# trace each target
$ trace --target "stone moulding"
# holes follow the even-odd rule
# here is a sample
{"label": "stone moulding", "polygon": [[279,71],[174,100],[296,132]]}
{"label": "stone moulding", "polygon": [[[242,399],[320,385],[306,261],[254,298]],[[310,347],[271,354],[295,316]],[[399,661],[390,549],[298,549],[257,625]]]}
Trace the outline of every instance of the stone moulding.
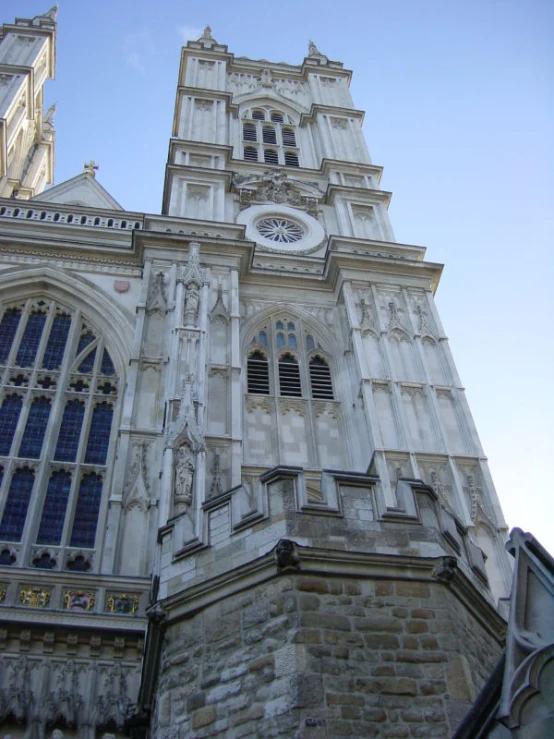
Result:
{"label": "stone moulding", "polygon": [[[437,573],[442,571],[445,557],[422,557],[326,549],[313,547],[304,547],[293,542],[298,558],[297,566],[298,576],[313,575],[347,578],[414,581],[436,583],[449,588],[455,596],[499,644],[504,640],[506,623],[494,608],[463,573],[450,562],[446,563],[450,569],[455,570],[451,578],[438,577]],[[274,547],[265,554],[232,570],[196,584],[185,590],[167,597],[159,603],[168,616],[163,624],[170,625],[183,619],[239,592],[254,589],[257,585],[280,576]]]}

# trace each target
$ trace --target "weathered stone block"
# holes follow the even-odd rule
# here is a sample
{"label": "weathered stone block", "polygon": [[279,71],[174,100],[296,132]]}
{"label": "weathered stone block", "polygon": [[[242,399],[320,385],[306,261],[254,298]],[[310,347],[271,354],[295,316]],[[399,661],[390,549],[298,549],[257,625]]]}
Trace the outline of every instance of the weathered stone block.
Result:
{"label": "weathered stone block", "polygon": [[192,713],[191,722],[193,729],[198,729],[214,722],[216,714],[215,707],[213,706],[208,706],[197,710]]}

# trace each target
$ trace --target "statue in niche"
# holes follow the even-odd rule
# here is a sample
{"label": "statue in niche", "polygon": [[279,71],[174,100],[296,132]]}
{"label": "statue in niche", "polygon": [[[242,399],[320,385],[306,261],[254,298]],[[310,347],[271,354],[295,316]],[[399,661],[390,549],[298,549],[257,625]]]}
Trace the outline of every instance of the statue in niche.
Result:
{"label": "statue in niche", "polygon": [[192,490],[195,467],[191,450],[187,445],[183,445],[178,449],[175,476],[175,489],[174,494],[175,512],[179,513],[187,506],[191,505],[192,501]]}
{"label": "statue in niche", "polygon": [[195,283],[191,283],[187,289],[185,298],[184,319],[185,325],[190,325],[195,326],[197,321],[199,304],[199,292],[198,287]]}

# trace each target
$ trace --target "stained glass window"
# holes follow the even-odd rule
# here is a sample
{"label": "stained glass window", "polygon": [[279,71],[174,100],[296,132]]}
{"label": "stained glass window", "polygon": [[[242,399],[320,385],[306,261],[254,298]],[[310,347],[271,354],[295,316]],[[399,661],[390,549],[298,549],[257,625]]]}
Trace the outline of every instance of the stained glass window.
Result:
{"label": "stained glass window", "polygon": [[61,365],[71,323],[71,316],[67,315],[57,315],[54,319],[43,358],[42,366],[47,369],[56,369]]}
{"label": "stained glass window", "polygon": [[43,397],[37,397],[32,402],[18,456],[22,458],[39,458],[49,417],[51,405],[51,399]]}
{"label": "stained glass window", "polygon": [[8,358],[13,341],[18,327],[21,314],[21,310],[17,308],[13,308],[6,311],[3,316],[0,326],[0,363],[4,363]]}
{"label": "stained glass window", "polygon": [[108,376],[111,376],[115,374],[115,369],[113,363],[109,354],[106,349],[104,350],[101,367],[101,373]]}
{"label": "stained glass window", "polygon": [[108,448],[113,412],[113,406],[107,403],[101,403],[95,406],[92,417],[85,457],[85,463],[105,465]]}
{"label": "stained glass window", "polygon": [[[6,494],[0,501],[0,542],[21,541],[27,526],[30,534],[36,534],[32,545],[94,547],[104,476],[98,468],[106,465],[115,405],[119,385],[114,364],[101,336],[75,313],[53,301],[29,301],[22,305],[7,307],[0,322],[0,362],[12,358],[13,363],[0,382],[0,456],[14,455],[8,466],[2,462],[0,485],[3,477]],[[75,562],[74,552],[51,555],[41,550],[26,552],[0,545],[0,564],[25,566],[30,562],[33,567],[51,569],[70,568]],[[30,460],[37,460],[53,450],[53,461],[64,462],[64,469],[49,469],[48,464],[34,465]],[[40,512],[38,522],[25,522],[31,510]],[[49,428],[58,434],[47,446],[45,439]],[[94,473],[84,474],[83,464],[96,464]],[[82,570],[91,568],[88,560]],[[14,446],[14,439],[22,439],[18,445]],[[64,360],[72,366],[63,368]],[[33,494],[37,498],[30,507]]]}
{"label": "stained glass window", "polygon": [[0,409],[0,455],[9,455],[14,435],[17,425],[23,401],[21,397],[17,395],[10,395],[5,398]]}
{"label": "stained glass window", "polygon": [[68,402],[65,407],[55,453],[54,459],[62,461],[75,461],[79,442],[81,429],[85,410],[85,402],[76,399]]}
{"label": "stained glass window", "polygon": [[24,526],[34,481],[34,471],[28,468],[16,469],[12,478],[0,526],[0,539],[8,541],[20,541]]}
{"label": "stained glass window", "polygon": [[33,365],[41,338],[46,318],[46,313],[42,311],[29,314],[27,322],[17,355],[16,361],[16,365],[23,367],[29,367]]}
{"label": "stained glass window", "polygon": [[94,546],[101,494],[102,486],[102,477],[95,473],[92,473],[84,476],[81,482],[79,490],[70,544],[73,547],[83,547],[90,548]]}
{"label": "stained glass window", "polygon": [[53,473],[50,478],[46,494],[37,540],[37,544],[43,544],[58,545],[61,540],[66,511],[71,485],[71,476],[69,472],[62,470]]}

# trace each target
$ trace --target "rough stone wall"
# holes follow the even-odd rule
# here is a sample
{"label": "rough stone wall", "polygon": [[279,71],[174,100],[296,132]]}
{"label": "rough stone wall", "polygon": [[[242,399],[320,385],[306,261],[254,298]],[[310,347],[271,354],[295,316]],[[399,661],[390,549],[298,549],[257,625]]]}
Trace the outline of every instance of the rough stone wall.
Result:
{"label": "rough stone wall", "polygon": [[283,575],[244,594],[233,596],[168,629],[163,650],[152,736],[166,739],[212,737],[293,737],[300,739],[342,737],[411,738],[450,737],[499,657],[500,646],[443,584],[416,581],[346,580],[295,574]]}

